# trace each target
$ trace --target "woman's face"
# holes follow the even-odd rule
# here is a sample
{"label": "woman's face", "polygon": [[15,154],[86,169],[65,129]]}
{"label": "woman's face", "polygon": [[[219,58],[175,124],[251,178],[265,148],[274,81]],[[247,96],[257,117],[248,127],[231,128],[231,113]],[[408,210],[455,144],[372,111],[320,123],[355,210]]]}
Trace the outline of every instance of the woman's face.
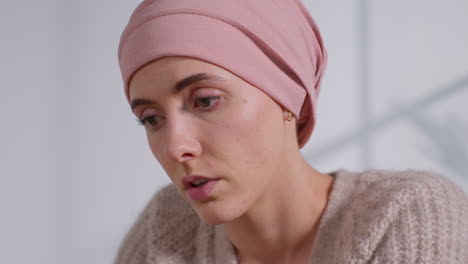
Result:
{"label": "woman's face", "polygon": [[[199,60],[186,57],[166,57],[148,64],[136,72],[130,83],[129,92],[134,114],[144,122],[148,141],[151,150],[181,194],[190,204],[204,222],[208,224],[221,224],[241,216],[254,206],[260,200],[278,172],[284,156],[286,130],[282,108],[262,91],[221,67]],[[203,178],[188,177],[195,174]],[[192,76],[182,82],[178,82]]]}

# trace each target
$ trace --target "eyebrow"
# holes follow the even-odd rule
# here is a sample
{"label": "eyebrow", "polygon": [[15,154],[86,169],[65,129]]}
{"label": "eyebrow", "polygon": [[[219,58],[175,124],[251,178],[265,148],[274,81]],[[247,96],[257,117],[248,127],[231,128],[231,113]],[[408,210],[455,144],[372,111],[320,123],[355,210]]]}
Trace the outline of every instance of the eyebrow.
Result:
{"label": "eyebrow", "polygon": [[[217,75],[210,73],[201,72],[199,73],[195,73],[185,78],[178,81],[177,82],[171,89],[171,93],[174,94],[180,93],[185,88],[195,83],[206,80],[216,80],[225,81],[225,79]],[[136,98],[131,101],[131,108],[132,112],[137,106],[142,105],[156,104],[158,103],[154,101],[149,99],[140,98]]]}

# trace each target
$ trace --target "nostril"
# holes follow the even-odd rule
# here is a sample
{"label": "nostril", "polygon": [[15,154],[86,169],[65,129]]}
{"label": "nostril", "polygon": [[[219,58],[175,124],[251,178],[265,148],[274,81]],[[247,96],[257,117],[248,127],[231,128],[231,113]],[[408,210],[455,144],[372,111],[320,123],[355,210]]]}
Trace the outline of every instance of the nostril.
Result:
{"label": "nostril", "polygon": [[195,156],[191,153],[184,153],[181,158],[181,160],[186,160],[194,157]]}

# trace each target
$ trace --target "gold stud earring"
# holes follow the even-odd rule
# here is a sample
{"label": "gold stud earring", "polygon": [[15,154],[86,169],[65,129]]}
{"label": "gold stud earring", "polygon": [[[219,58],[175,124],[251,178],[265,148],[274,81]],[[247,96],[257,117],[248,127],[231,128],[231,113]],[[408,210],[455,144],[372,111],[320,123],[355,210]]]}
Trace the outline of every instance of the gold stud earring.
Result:
{"label": "gold stud earring", "polygon": [[292,121],[292,113],[290,112],[288,112],[288,116],[287,121]]}

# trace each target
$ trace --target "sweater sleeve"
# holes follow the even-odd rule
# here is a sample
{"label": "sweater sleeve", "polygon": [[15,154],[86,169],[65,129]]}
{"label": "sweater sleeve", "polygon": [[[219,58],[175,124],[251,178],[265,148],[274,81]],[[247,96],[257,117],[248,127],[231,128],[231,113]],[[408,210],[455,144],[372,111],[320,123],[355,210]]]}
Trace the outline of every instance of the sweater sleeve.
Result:
{"label": "sweater sleeve", "polygon": [[462,264],[468,263],[468,211],[468,198],[461,188],[443,176],[424,172],[416,175],[414,183],[409,185],[407,190],[412,198],[405,207],[400,210],[398,216],[391,224],[373,254],[370,263],[422,263],[426,264],[439,263]]}

